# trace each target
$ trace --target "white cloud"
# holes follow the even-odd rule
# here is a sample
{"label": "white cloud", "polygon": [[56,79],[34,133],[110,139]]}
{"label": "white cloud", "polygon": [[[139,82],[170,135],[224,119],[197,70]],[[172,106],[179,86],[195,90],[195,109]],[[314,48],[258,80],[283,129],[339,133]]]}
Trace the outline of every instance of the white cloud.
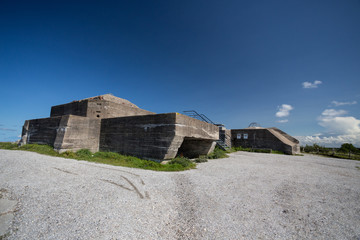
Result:
{"label": "white cloud", "polygon": [[281,119],[283,120],[279,120],[276,122],[280,123],[284,123],[288,122],[288,119]]}
{"label": "white cloud", "polygon": [[317,88],[318,86],[318,85],[322,84],[322,81],[317,80],[315,81],[313,82],[315,83],[307,82],[303,82],[302,84],[304,89],[305,88]]}
{"label": "white cloud", "polygon": [[318,124],[326,129],[326,132],[330,134],[337,134],[341,135],[354,134],[359,134],[360,137],[360,120],[356,119],[355,117],[349,116],[342,116],[348,113],[345,110],[325,109],[322,113],[320,117],[318,119]]}
{"label": "white cloud", "polygon": [[320,134],[316,134],[309,136],[297,136],[302,145],[308,144],[311,145],[315,143],[326,146],[331,147],[338,147],[344,143],[351,143],[359,147],[360,147],[360,120],[352,116],[342,116],[348,113],[344,110],[325,109],[322,113],[320,117],[318,117],[318,124],[325,129],[324,133]]}
{"label": "white cloud", "polygon": [[357,101],[348,102],[344,102],[332,101],[332,104],[337,107],[338,106],[348,105],[352,105],[357,104]]}
{"label": "white cloud", "polygon": [[291,105],[286,104],[282,104],[279,108],[278,106],[278,112],[276,112],[276,117],[285,117],[289,116],[289,112],[294,109],[293,108]]}
{"label": "white cloud", "polygon": [[348,113],[346,112],[348,111],[343,110],[327,109],[325,109],[322,113],[322,118],[327,118],[331,117],[340,116]]}
{"label": "white cloud", "polygon": [[349,135],[356,134],[360,136],[360,120],[356,119],[355,117],[349,116],[347,117],[329,117],[321,118],[319,122],[319,125],[325,128],[329,134],[337,134],[344,135],[351,134]]}

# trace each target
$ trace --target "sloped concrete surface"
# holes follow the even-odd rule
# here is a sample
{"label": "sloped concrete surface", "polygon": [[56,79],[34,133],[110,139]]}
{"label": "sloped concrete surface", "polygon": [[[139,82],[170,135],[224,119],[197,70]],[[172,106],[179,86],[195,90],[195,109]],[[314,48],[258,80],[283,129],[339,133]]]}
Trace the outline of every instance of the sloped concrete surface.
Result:
{"label": "sloped concrete surface", "polygon": [[18,199],[17,209],[6,239],[360,239],[360,161],[324,158],[310,155],[302,156],[292,156],[241,152],[233,153],[230,158],[215,160],[200,164],[196,170],[175,173],[157,172],[98,164],[46,156],[28,152],[0,150],[0,189],[6,189]]}

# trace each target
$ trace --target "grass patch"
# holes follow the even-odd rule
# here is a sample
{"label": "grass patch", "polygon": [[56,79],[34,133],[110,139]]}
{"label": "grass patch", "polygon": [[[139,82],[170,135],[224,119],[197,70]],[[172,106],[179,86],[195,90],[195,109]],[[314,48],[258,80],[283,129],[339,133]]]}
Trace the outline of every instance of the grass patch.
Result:
{"label": "grass patch", "polygon": [[[275,154],[286,155],[288,154],[283,153],[285,152],[274,150],[273,149],[271,153]],[[297,156],[304,156],[301,154],[294,154]]]}
{"label": "grass patch", "polygon": [[31,144],[27,144],[23,146],[19,147],[14,143],[4,142],[0,142],[0,149],[15,150],[21,150],[34,152],[46,155],[87,161],[100,163],[117,166],[121,166],[134,168],[138,168],[150,170],[161,171],[181,171],[195,168],[196,164],[192,163],[189,159],[185,158],[176,158],[170,161],[166,164],[162,164],[157,162],[142,159],[132,156],[124,155],[113,152],[100,152],[92,153],[87,149],[82,149],[75,152],[68,151],[61,154],[55,151],[52,147],[47,145]]}
{"label": "grass patch", "polygon": [[252,152],[265,153],[269,153],[276,154],[287,155],[284,152],[276,150],[266,149],[250,148],[237,147],[233,147],[232,150],[232,152],[241,151]]}
{"label": "grass patch", "polygon": [[253,149],[253,152],[264,153],[272,153],[272,150],[270,149]]}
{"label": "grass patch", "polygon": [[195,159],[195,162],[198,163],[208,162],[208,158],[207,160],[208,156],[206,155],[200,155],[199,157]]}
{"label": "grass patch", "polygon": [[0,142],[0,148],[3,149],[12,150],[16,150],[18,149],[18,145],[16,143],[6,142]]}
{"label": "grass patch", "polygon": [[246,148],[239,146],[241,147],[233,147],[231,148],[233,152],[240,151],[252,152],[251,151],[253,150],[250,148]]}
{"label": "grass patch", "polygon": [[196,165],[187,158],[183,157],[177,157],[173,159],[167,164],[173,165],[177,165],[181,166],[185,168],[191,167],[195,167],[193,166]]}
{"label": "grass patch", "polygon": [[360,155],[358,154],[350,154],[350,157],[349,154],[343,153],[334,153],[334,154],[330,152],[327,153],[312,153],[310,154],[320,155],[325,157],[338,158],[342,159],[355,160],[360,161]]}
{"label": "grass patch", "polygon": [[221,149],[216,146],[213,152],[208,155],[208,159],[213,159],[226,158],[230,157],[226,154],[227,152]]}

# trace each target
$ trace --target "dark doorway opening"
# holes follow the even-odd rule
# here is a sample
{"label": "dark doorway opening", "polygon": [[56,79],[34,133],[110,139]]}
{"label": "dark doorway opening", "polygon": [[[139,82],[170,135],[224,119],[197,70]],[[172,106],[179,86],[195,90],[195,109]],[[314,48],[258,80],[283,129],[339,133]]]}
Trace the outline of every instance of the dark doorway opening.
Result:
{"label": "dark doorway opening", "polygon": [[201,155],[207,155],[212,148],[214,140],[192,138],[186,137],[185,137],[177,153],[178,156],[183,156],[189,158],[196,158],[200,156]]}

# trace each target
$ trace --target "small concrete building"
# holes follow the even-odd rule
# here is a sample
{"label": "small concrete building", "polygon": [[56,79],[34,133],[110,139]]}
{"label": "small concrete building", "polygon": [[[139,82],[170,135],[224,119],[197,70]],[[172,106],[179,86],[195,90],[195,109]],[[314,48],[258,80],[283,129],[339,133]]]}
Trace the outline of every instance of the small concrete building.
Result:
{"label": "small concrete building", "polygon": [[274,150],[281,151],[287,154],[300,154],[300,148],[299,141],[296,139],[277,128],[250,127],[243,129],[231,129],[231,138],[232,146],[235,147],[253,148],[262,149],[270,149]]}
{"label": "small concrete building", "polygon": [[52,107],[49,118],[26,120],[23,127],[21,144],[33,143],[50,145],[59,152],[74,151],[81,149],[88,149],[93,152],[102,151],[110,151],[137,156],[148,159],[161,160],[170,159],[180,155],[188,157],[195,157],[208,154],[212,152],[219,137],[219,127],[178,113],[157,114],[140,108],[127,100],[107,94]]}

